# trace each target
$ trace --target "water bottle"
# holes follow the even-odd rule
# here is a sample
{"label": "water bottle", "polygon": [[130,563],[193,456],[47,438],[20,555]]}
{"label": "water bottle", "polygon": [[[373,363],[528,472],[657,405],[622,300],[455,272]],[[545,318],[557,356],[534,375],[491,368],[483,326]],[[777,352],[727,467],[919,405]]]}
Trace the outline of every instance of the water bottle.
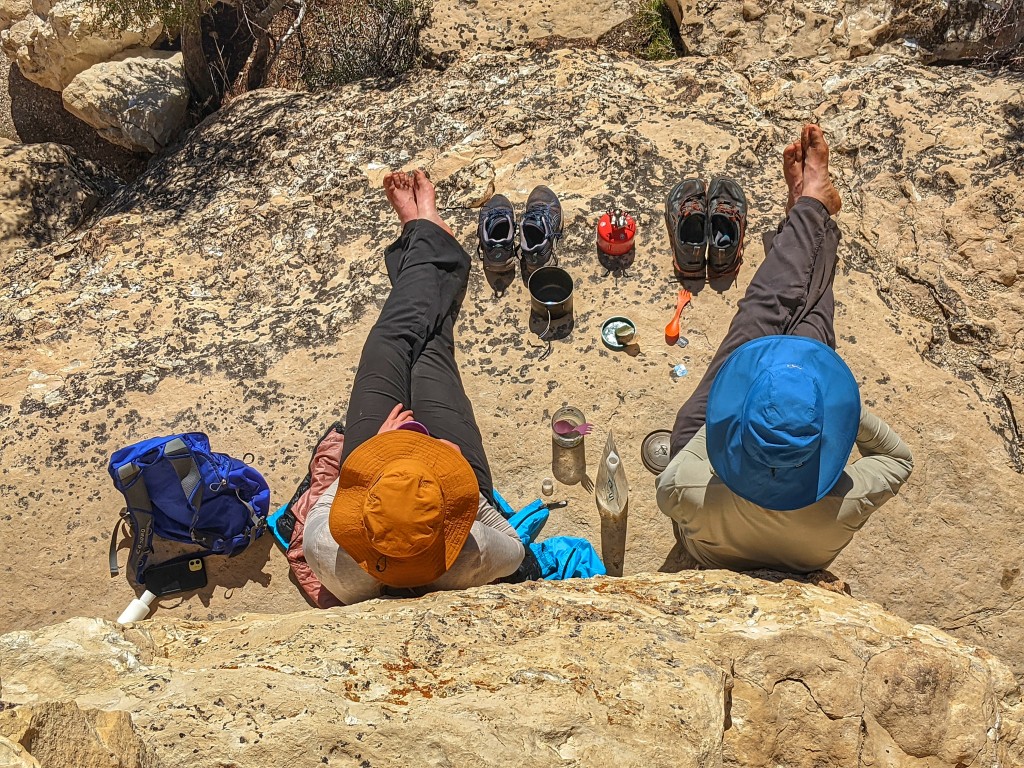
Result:
{"label": "water bottle", "polygon": [[628,513],[628,483],[622,463],[614,442],[613,433],[609,431],[602,458],[598,470],[595,486],[596,501],[601,521],[601,536],[602,556],[608,575],[621,576],[623,572]]}
{"label": "water bottle", "polygon": [[117,620],[117,624],[125,624],[144,619],[149,615],[152,603],[155,599],[157,595],[147,590],[139,597],[132,600]]}

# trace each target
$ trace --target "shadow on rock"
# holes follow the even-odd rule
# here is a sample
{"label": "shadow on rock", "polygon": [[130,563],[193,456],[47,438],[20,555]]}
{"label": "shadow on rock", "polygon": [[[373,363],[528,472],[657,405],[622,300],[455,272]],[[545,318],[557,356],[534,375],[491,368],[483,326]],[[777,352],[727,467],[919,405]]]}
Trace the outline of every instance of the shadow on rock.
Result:
{"label": "shadow on rock", "polygon": [[93,128],[64,109],[60,93],[39,86],[24,78],[16,64],[11,63],[7,75],[11,106],[11,120],[22,144],[52,142],[70,146],[84,158],[114,172],[128,182],[140,175],[146,166],[149,156],[135,154],[101,139]]}
{"label": "shadow on rock", "polygon": [[[272,576],[263,569],[268,563],[274,535],[267,532],[250,546],[234,557],[211,555],[205,557],[205,566],[207,574],[207,585],[201,589],[174,593],[159,598],[155,604],[167,608],[186,601],[193,596],[197,596],[205,607],[210,607],[213,594],[219,587],[230,591],[224,598],[231,600],[230,590],[248,585],[251,582],[269,588]],[[152,564],[158,564],[187,553],[203,551],[192,546],[155,537]],[[136,596],[141,595],[145,587],[134,582],[134,574],[129,574],[129,582],[136,591]],[[130,548],[132,542],[129,536],[118,541],[118,550]],[[178,601],[171,604],[165,601]]]}

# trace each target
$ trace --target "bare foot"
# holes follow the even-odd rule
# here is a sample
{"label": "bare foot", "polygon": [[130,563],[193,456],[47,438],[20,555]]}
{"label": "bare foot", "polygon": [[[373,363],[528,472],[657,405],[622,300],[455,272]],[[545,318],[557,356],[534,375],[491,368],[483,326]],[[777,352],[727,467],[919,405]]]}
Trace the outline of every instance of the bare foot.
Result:
{"label": "bare foot", "polygon": [[801,146],[803,157],[803,195],[814,198],[823,204],[831,215],[835,215],[841,208],[842,203],[838,193],[831,181],[829,173],[829,148],[821,129],[818,125],[810,124],[804,127],[801,139]]}
{"label": "bare foot", "polygon": [[803,193],[803,154],[801,141],[797,140],[788,146],[783,152],[783,168],[784,176],[789,192],[786,208],[787,217],[792,207]]}
{"label": "bare foot", "polygon": [[415,197],[413,181],[408,174],[401,172],[393,172],[385,176],[383,184],[388,199],[398,216],[400,223],[403,227],[410,221],[418,218],[417,205]]}
{"label": "bare foot", "polygon": [[454,236],[449,226],[441,219],[436,207],[436,195],[434,186],[423,170],[418,169],[414,172],[413,179],[418,218],[432,221],[450,234]]}

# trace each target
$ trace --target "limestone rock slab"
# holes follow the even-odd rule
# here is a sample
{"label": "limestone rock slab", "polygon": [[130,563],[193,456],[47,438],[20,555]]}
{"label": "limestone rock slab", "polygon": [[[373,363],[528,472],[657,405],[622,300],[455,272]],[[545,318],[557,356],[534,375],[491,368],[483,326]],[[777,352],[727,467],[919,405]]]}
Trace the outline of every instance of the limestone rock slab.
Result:
{"label": "limestone rock slab", "polygon": [[61,94],[66,109],[97,129],[100,136],[113,143],[134,151],[158,152],[176,135],[187,114],[189,91],[184,75],[182,53],[134,48],[115,55],[110,61],[99,63],[77,75]]}
{"label": "limestone rock slab", "polygon": [[726,572],[709,572],[480,588],[413,600],[385,600],[321,612],[242,617],[226,622],[146,621],[127,628],[85,619],[0,637],[6,668],[2,696],[17,707],[0,715],[0,733],[15,740],[32,731],[30,752],[46,765],[66,764],[58,756],[76,754],[85,766],[91,755],[107,748],[126,765],[293,765],[299,768],[346,760],[371,765],[451,764],[693,766],[863,765],[862,755],[885,755],[886,766],[1015,765],[1018,757],[1019,689],[1003,663],[936,630],[913,626],[868,603],[794,582],[773,583]]}
{"label": "limestone rock slab", "polygon": [[983,59],[1007,52],[1024,38],[1024,11],[1019,0],[996,0],[989,4],[953,4],[935,0],[883,0],[875,3],[856,0],[748,0],[744,2],[705,3],[698,0],[666,0],[680,28],[680,33],[688,54],[725,57],[741,71],[771,69],[794,62],[817,59],[828,61],[852,59],[881,51],[927,62]]}
{"label": "limestone rock slab", "polygon": [[[721,60],[692,57],[656,65],[588,49],[470,55],[442,72],[422,71],[385,93],[354,85],[318,95],[261,90],[235,100],[120,193],[106,215],[59,248],[41,248],[8,269],[11,285],[0,285],[0,313],[19,322],[0,326],[6,368],[0,370],[0,487],[12,501],[0,514],[1,531],[34,555],[30,569],[10,562],[0,599],[0,628],[24,630],[83,614],[115,618],[133,595],[127,582],[107,576],[104,547],[122,502],[105,473],[110,453],[138,439],[190,429],[208,431],[217,451],[254,454],[277,499],[288,499],[304,475],[314,440],[344,414],[360,350],[389,288],[380,253],[399,233],[380,186],[386,169],[425,166],[438,186],[443,213],[467,252],[476,252],[477,203],[494,187],[521,212],[533,186],[546,183],[560,196],[565,217],[557,257],[575,280],[575,327],[549,353],[530,326],[528,293],[519,278],[497,299],[475,261],[456,333],[461,374],[481,429],[496,486],[514,505],[531,502],[548,476],[569,507],[554,511],[545,533],[600,539],[599,515],[582,479],[593,476],[606,431],[613,428],[631,489],[625,572],[673,570],[687,565],[640,460],[641,441],[655,428],[666,428],[708,365],[765,250],[758,235],[777,226],[786,200],[779,155],[807,118],[820,120],[833,143],[832,166],[844,203],[835,291],[838,351],[852,367],[865,402],[908,441],[918,462],[911,482],[864,526],[832,568],[855,592],[914,622],[929,623],[1000,655],[1024,676],[1022,455],[1009,401],[1024,413],[1024,272],[1022,95],[1015,78],[957,67],[932,69],[886,54],[745,76]],[[738,178],[751,202],[745,261],[735,284],[702,286],[682,318],[686,349],[664,344],[663,330],[677,302],[662,208],[667,189],[686,175],[724,172]],[[266,536],[235,559],[208,558],[209,587],[185,600],[163,600],[157,614],[206,621],[247,612],[289,612],[305,606],[281,554]],[[607,272],[596,257],[594,225],[614,204],[633,212],[639,224],[635,261],[625,271]],[[582,445],[575,478],[554,475],[550,414],[568,402],[581,408],[595,429]],[[613,354],[598,338],[603,319],[624,313],[639,325],[639,355]],[[685,362],[690,376],[673,382],[670,371]],[[53,583],[73,585],[56,597]]]}
{"label": "limestone rock slab", "polygon": [[17,63],[23,75],[32,82],[52,90],[61,91],[81,72],[127,48],[152,45],[164,30],[156,19],[139,29],[116,30],[102,20],[102,11],[88,0],[64,0],[50,6],[46,4],[0,33],[0,46],[8,57]]}
{"label": "limestone rock slab", "polygon": [[635,11],[634,5],[626,0],[527,0],[516,5],[496,0],[438,0],[433,3],[429,23],[422,36],[422,46],[429,55],[445,60],[463,52],[481,49],[509,50],[539,38],[554,37],[593,42],[632,16]]}

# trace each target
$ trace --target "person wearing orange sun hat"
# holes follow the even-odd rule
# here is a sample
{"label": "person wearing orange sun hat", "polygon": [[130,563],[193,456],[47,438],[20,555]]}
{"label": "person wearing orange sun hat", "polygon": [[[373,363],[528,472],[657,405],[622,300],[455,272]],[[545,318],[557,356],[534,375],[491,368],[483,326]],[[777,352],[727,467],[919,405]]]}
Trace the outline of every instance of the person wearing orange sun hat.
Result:
{"label": "person wearing orange sun hat", "polygon": [[350,398],[339,479],[315,503],[306,520],[304,547],[307,563],[326,588],[346,604],[381,596],[414,596],[434,591],[483,585],[518,573],[527,555],[519,536],[495,507],[489,467],[479,431],[454,358],[454,324],[467,283],[471,260],[437,212],[433,185],[421,170],[413,174],[391,173],[383,184],[402,227],[400,238],[385,251],[385,263],[393,288],[365,343]]}

